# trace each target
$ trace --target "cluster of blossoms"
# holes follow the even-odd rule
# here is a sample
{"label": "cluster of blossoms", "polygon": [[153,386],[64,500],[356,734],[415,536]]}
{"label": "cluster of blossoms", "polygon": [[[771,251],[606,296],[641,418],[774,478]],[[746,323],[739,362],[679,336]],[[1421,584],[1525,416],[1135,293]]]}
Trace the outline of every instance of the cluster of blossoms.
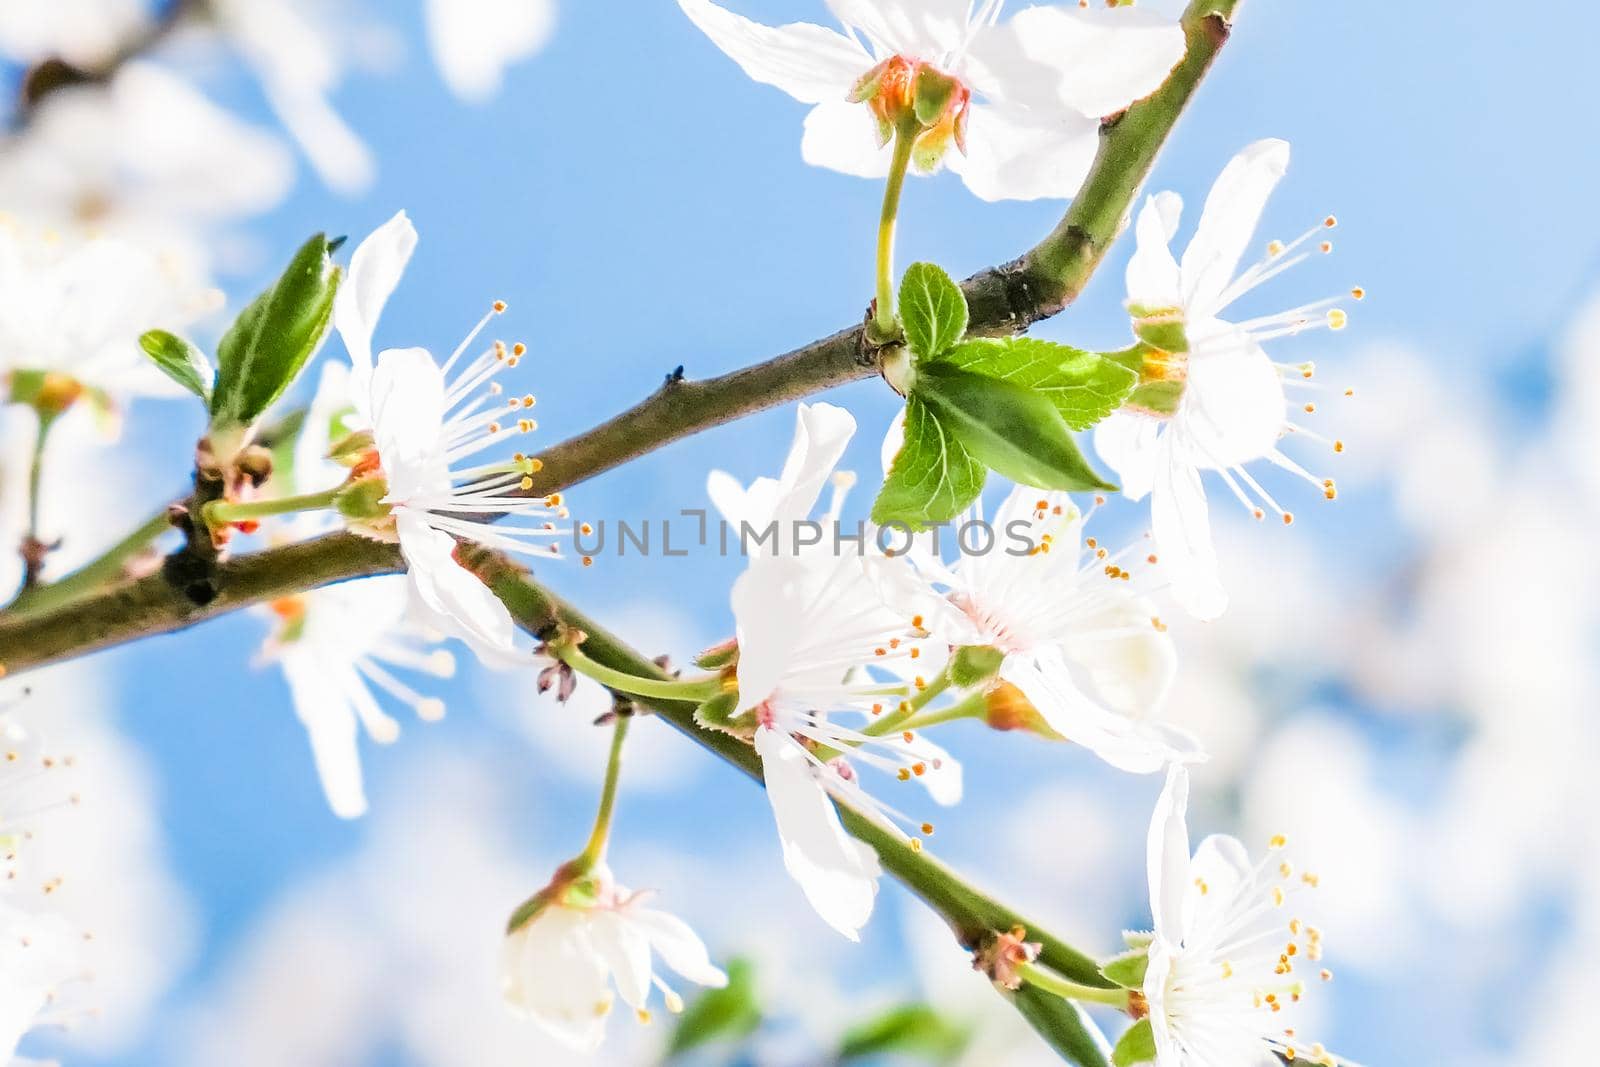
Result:
{"label": "cluster of blossoms", "polygon": [[[539,460],[510,443],[535,429],[533,395],[507,392],[501,374],[524,359],[523,344],[482,338],[506,307],[498,300],[442,361],[422,347],[373,349],[378,323],[417,246],[417,233],[402,211],[359,243],[342,282],[317,237],[321,262],[310,272],[349,360],[326,364],[289,464],[251,455],[255,424],[217,422],[222,375],[168,369],[212,407],[213,427],[228,426],[221,498],[200,499],[180,518],[215,552],[233,530],[296,540],[340,529],[397,546],[406,573],[286,596],[270,604],[273,627],[261,657],[281,667],[331,809],[349,819],[367,810],[358,744],[390,742],[400,729],[384,705],[403,705],[425,722],[444,715],[444,703],[402,679],[455,672],[455,657],[443,645],[462,640],[486,666],[542,668],[565,691],[585,672],[623,697],[695,699],[697,723],[747,741],[759,763],[788,871],[826,924],[851,940],[871,918],[883,854],[849,832],[841,808],[868,822],[891,842],[920,853],[935,825],[906,811],[915,804],[885,800],[865,771],[922,788],[941,807],[960,802],[961,764],[928,735],[943,724],[970,719],[1072,743],[1124,772],[1167,775],[1148,838],[1152,932],[1134,937],[1137,977],[1114,994],[1146,1030],[1159,1067],[1261,1064],[1277,1056],[1336,1062],[1296,1033],[1322,934],[1286,908],[1316,877],[1296,870],[1275,838],[1265,860],[1253,863],[1239,841],[1209,837],[1190,854],[1186,818],[1189,768],[1206,758],[1202,740],[1162,718],[1177,651],[1161,614],[1163,599],[1205,620],[1226,609],[1201,474],[1210,472],[1254,515],[1291,516],[1246,468],[1262,460],[1311,483],[1327,500],[1337,495],[1279,446],[1288,434],[1343,449],[1292,416],[1289,386],[1304,386],[1313,369],[1274,362],[1263,344],[1315,327],[1343,328],[1342,296],[1236,322],[1222,317],[1237,300],[1320,249],[1331,216],[1299,238],[1267,245],[1264,259],[1241,270],[1268,198],[1289,164],[1284,142],[1258,141],[1221,173],[1181,260],[1172,253],[1181,202],[1170,192],[1152,196],[1137,214],[1136,247],[1126,270],[1137,365],[1118,411],[1093,419],[1097,449],[1134,501],[1149,495],[1151,535],[1113,549],[1090,526],[1104,497],[1078,503],[1061,485],[1012,476],[1013,488],[986,516],[979,478],[959,523],[1006,530],[1028,551],[941,552],[937,536],[914,536],[903,551],[841,552],[823,540],[785,551],[759,545],[731,592],[733,639],[702,655],[700,679],[634,678],[587,659],[583,634],[561,630],[536,652],[518,644],[513,615],[472,566],[487,550],[547,559],[572,527],[561,494],[537,492]],[[1185,35],[1176,23],[1118,6],[1034,6],[1003,20],[1001,0],[828,0],[843,31],[808,24],[766,28],[706,0],[678,0],[686,15],[753,77],[810,104],[801,151],[807,161],[855,175],[889,178],[950,168],[983,200],[1069,196],[1091,168],[1100,121],[1158,90],[1184,53]],[[604,856],[620,752],[630,715],[621,705],[595,834],[584,850],[512,916],[503,951],[502,988],[512,1006],[575,1047],[592,1050],[617,997],[647,1018],[658,989],[669,1011],[683,1000],[654,967],[657,956],[683,980],[718,987],[726,982],[698,937],[680,920],[617,884]],[[42,432],[83,395],[108,408],[150,370],[127,341],[145,326],[185,325],[205,303],[119,245],[98,239],[62,246],[0,227],[0,282],[40,298],[0,301],[7,400],[33,408]],[[745,485],[716,471],[707,494],[731,525],[792,527],[814,517],[837,524],[854,477],[838,469],[857,422],[832,404],[800,404],[794,440],[780,475]],[[257,23],[279,4],[217,3],[217,16],[259,70],[276,109],[330,176],[359,174],[365,155],[323,99],[336,71],[314,72],[308,82],[269,43],[293,38]],[[6,962],[0,1001],[22,1032],[64,975],[55,946],[71,941],[0,899],[0,923],[26,958]],[[486,47],[514,55],[519,37],[467,41],[434,4],[433,28],[467,83],[487,76],[464,58]],[[987,953],[991,978],[1003,985],[1049,981],[1023,937]],[[890,427],[881,450],[889,478],[912,438],[909,410]],[[46,549],[31,525],[24,548],[30,584]],[[278,393],[321,342],[321,319]],[[109,285],[105,275],[148,281],[152,291]],[[62,310],[104,290],[81,317]],[[894,319],[881,286],[875,321]],[[893,226],[880,232],[880,277]]]}

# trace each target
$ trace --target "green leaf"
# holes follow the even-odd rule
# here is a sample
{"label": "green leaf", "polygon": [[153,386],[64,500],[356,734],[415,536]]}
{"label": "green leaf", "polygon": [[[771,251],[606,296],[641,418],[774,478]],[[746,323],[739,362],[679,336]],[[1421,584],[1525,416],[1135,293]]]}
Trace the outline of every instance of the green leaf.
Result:
{"label": "green leaf", "polygon": [[199,398],[209,406],[215,374],[208,357],[190,342],[164,330],[154,329],[143,333],[139,339],[140,346],[155,365],[170,378]]}
{"label": "green leaf", "polygon": [[917,531],[931,522],[942,522],[958,516],[980,493],[987,475],[983,463],[973,457],[923,401],[914,394],[907,401],[903,446],[895,457],[871,512],[872,521],[881,526],[899,522]]}
{"label": "green leaf", "polygon": [[944,1018],[928,1004],[912,1003],[897,1006],[850,1028],[842,1036],[834,1061],[841,1064],[876,1056],[892,1055],[913,1056],[931,1063],[950,1063],[962,1054],[971,1038],[971,1027]]}
{"label": "green leaf", "polygon": [[926,359],[936,357],[957,343],[965,333],[968,321],[968,309],[963,292],[940,267],[931,263],[919,262],[911,265],[903,277],[899,293],[900,315],[908,346],[915,356]]}
{"label": "green leaf", "polygon": [[740,1039],[753,1032],[761,1023],[762,1013],[754,986],[754,968],[748,960],[736,958],[727,966],[728,984],[720,989],[709,989],[692,1001],[678,1018],[667,1048],[667,1058],[673,1058],[718,1039]]}
{"label": "green leaf", "polygon": [[1045,395],[1004,380],[970,373],[938,361],[919,370],[912,396],[923,399],[945,429],[952,432],[969,453],[991,469],[1016,482],[1037,488],[1073,491],[1116,490],[1091,468],[1077,447],[1059,410]]}
{"label": "green leaf", "polygon": [[695,722],[703,728],[729,732],[732,727],[732,721],[738,710],[739,696],[736,691],[726,690],[709,698],[698,706],[694,714]]}
{"label": "green leaf", "polygon": [[1125,1031],[1114,1047],[1112,1055],[1112,1063],[1117,1067],[1130,1067],[1135,1064],[1151,1062],[1156,1059],[1157,1053],[1151,1021],[1147,1018],[1138,1021]]}
{"label": "green leaf", "polygon": [[279,279],[244,309],[221,340],[218,349],[219,368],[211,406],[213,428],[249,426],[281,395],[321,344],[327,331],[341,271],[330,261],[330,242],[319,233],[301,247]]}
{"label": "green leaf", "polygon": [[1101,968],[1101,974],[1109,980],[1126,989],[1142,989],[1149,961],[1148,949],[1136,948],[1108,960]]}
{"label": "green leaf", "polygon": [[939,357],[939,362],[976,374],[1007,381],[1048,397],[1072,430],[1086,430],[1120,407],[1138,382],[1137,373],[1102,355],[1035,338],[1018,337],[1006,339],[975,339],[964,342]]}

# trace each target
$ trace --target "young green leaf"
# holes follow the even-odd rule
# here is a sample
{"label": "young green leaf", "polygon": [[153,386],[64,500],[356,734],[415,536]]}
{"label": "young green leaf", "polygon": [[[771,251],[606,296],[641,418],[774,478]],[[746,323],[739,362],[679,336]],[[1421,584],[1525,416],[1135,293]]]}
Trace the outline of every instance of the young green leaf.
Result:
{"label": "young green leaf", "polygon": [[1137,373],[1101,355],[1029,336],[1004,339],[974,339],[963,342],[939,357],[940,362],[976,374],[1011,382],[1047,397],[1073,431],[1087,429],[1120,407],[1137,384]]}
{"label": "young green leaf", "polygon": [[953,519],[977,497],[986,479],[986,468],[942,425],[938,417],[915,394],[907,400],[903,445],[896,455],[871,512],[872,521],[878,524],[901,523],[917,531],[930,523]]}
{"label": "young green leaf", "polygon": [[190,342],[164,330],[154,329],[143,333],[139,339],[140,346],[153,363],[172,380],[201,399],[209,406],[215,374],[208,357]]}
{"label": "young green leaf", "polygon": [[1113,1049],[1112,1062],[1116,1067],[1131,1067],[1135,1064],[1151,1062],[1156,1059],[1157,1054],[1151,1021],[1147,1018],[1137,1022],[1124,1032]]}
{"label": "young green leaf", "polygon": [[1149,961],[1148,948],[1136,948],[1112,958],[1101,966],[1102,975],[1123,988],[1132,989],[1142,988]]}
{"label": "young green leaf", "polygon": [[841,1038],[834,1062],[844,1064],[859,1060],[888,1056],[913,1057],[936,1064],[952,1062],[960,1056],[971,1039],[971,1027],[944,1018],[933,1008],[925,1004],[914,1003],[895,1006],[847,1030]]}
{"label": "young green leaf", "polygon": [[908,346],[915,356],[926,359],[937,356],[957,343],[965,333],[968,321],[968,309],[963,292],[940,267],[930,263],[920,262],[911,265],[903,277],[899,293],[900,315]]}
{"label": "young green leaf", "polygon": [[667,1057],[673,1058],[718,1039],[738,1039],[747,1036],[760,1025],[762,1013],[755,987],[753,965],[746,959],[733,959],[727,967],[728,984],[721,989],[709,989],[691,1002],[680,1016],[668,1044]]}
{"label": "young green leaf", "polygon": [[221,340],[218,349],[219,368],[211,406],[213,428],[249,426],[281,395],[321,344],[327,331],[341,271],[331,262],[329,241],[320,233],[303,244],[278,280],[244,309]]}
{"label": "young green leaf", "polygon": [[1116,489],[1091,468],[1080,452],[1059,410],[1045,395],[1004,380],[971,373],[937,361],[919,371],[913,395],[925,401],[945,430],[950,431],[972,456],[991,469],[1016,482],[1036,488],[1075,491]]}

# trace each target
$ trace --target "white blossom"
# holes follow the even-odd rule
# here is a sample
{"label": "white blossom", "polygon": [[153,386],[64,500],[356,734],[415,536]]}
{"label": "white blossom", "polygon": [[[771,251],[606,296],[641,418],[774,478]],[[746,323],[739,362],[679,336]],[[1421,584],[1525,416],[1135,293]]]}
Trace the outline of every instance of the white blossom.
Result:
{"label": "white blossom", "polygon": [[49,0],[49,2],[8,4],[0,21],[0,53],[23,63],[35,63],[56,57],[79,68],[94,68],[112,57],[124,43],[149,24],[149,12],[146,0]]}
{"label": "white blossom", "polygon": [[1332,977],[1321,965],[1322,934],[1291,910],[1291,902],[1317,885],[1317,876],[1294,868],[1281,835],[1273,838],[1264,860],[1253,864],[1241,842],[1227,835],[1210,835],[1190,854],[1186,816],[1189,787],[1188,770],[1180,764],[1171,767],[1152,819],[1147,846],[1149,884],[1154,931],[1143,988],[1156,1045],[1158,1067],[1213,1067],[1220,1064],[1269,1067],[1284,1058],[1333,1065],[1339,1061],[1297,1029],[1299,1006],[1311,987]]}
{"label": "white blossom", "polygon": [[712,964],[703,942],[684,921],[665,911],[645,906],[649,893],[632,893],[615,882],[608,867],[601,863],[585,879],[585,893],[563,892],[505,938],[501,969],[502,991],[507,1003],[561,1041],[578,1050],[593,1052],[603,1041],[606,1021],[617,995],[645,1021],[650,1017],[646,1005],[658,988],[669,1011],[682,1011],[684,1001],[654,968],[652,954],[687,981],[717,989],[727,984],[726,974]]}
{"label": "white blossom", "polygon": [[[1184,35],[1174,22],[1134,10],[1089,11],[1073,7],[1029,7],[1001,23],[1002,0],[828,0],[845,32],[805,22],[769,27],[738,16],[707,0],[678,0],[685,13],[754,80],[777,87],[812,108],[805,121],[802,154],[808,163],[863,177],[884,177],[891,161],[878,113],[908,108],[913,76],[928,67],[957,83],[949,104],[920,147],[927,149],[923,169],[936,169],[942,158],[984,200],[1066,198],[1074,194],[1094,158],[1099,120],[1156,90],[1184,53]],[[953,141],[959,152],[947,155],[942,149]]]}
{"label": "white blossom", "polygon": [[1135,501],[1150,494],[1154,536],[1176,598],[1197,617],[1212,618],[1224,611],[1227,598],[1219,580],[1201,471],[1215,471],[1240,503],[1260,519],[1269,508],[1289,523],[1293,518],[1244,467],[1261,458],[1312,483],[1328,500],[1335,496],[1333,481],[1312,475],[1277,447],[1288,432],[1319,441],[1337,451],[1343,448],[1290,419],[1284,382],[1301,383],[1312,374],[1311,364],[1278,365],[1260,347],[1268,341],[1319,326],[1341,329],[1347,320],[1337,297],[1234,323],[1220,317],[1235,300],[1313,254],[1305,245],[1332,251],[1322,233],[1335,224],[1332,215],[1288,244],[1272,241],[1263,260],[1241,271],[1237,268],[1269,197],[1289,163],[1289,144],[1280,140],[1263,140],[1248,147],[1229,162],[1209,194],[1197,228],[1180,264],[1168,248],[1178,226],[1182,203],[1175,193],[1150,196],[1136,220],[1136,249],[1127,269],[1128,303],[1136,318],[1180,321],[1188,335],[1188,353],[1162,353],[1161,377],[1182,383],[1182,395],[1173,411],[1125,409],[1107,418],[1096,428],[1095,448],[1121,477],[1124,494]]}
{"label": "white blossom", "polygon": [[[333,318],[352,360],[351,389],[357,425],[370,428],[374,449],[357,464],[355,475],[384,478],[381,513],[356,525],[362,533],[398,542],[425,623],[465,641],[489,662],[515,662],[514,623],[502,602],[454,556],[457,537],[507,551],[553,556],[559,554],[551,542],[561,531],[550,518],[566,516],[559,494],[539,499],[521,495],[538,463],[520,453],[510,460],[467,466],[462,462],[517,434],[532,431],[533,395],[506,398],[495,376],[520,362],[525,346],[494,342],[474,357],[465,356],[486,324],[505,307],[497,301],[442,366],[423,348],[391,349],[372,356],[372,336],[379,314],[399,280],[416,242],[416,232],[402,211],[364,240],[352,257],[349,275],[336,297]],[[493,513],[508,515],[512,521],[494,522]]]}
{"label": "white blossom", "polygon": [[[823,542],[791,555],[768,548],[755,555],[731,591],[738,649],[738,711],[754,713],[755,742],[783,848],[784,863],[822,919],[853,940],[872,912],[879,867],[874,851],[844,832],[829,796],[845,799],[892,828],[900,821],[928,833],[932,826],[913,822],[861,790],[855,764],[890,771],[902,781],[921,780],[937,803],[955,804],[961,793],[960,764],[923,736],[896,731],[883,738],[862,731],[874,717],[895,712],[903,699],[890,693],[903,690],[866,670],[919,660],[927,643],[909,620],[885,602],[884,585],[904,578],[904,561],[859,555],[850,547],[836,549],[825,535]],[[779,480],[760,479],[745,490],[722,472],[714,472],[707,488],[727,521],[760,529],[775,522],[780,543],[794,535],[795,524],[806,521],[854,431],[855,421],[847,412],[825,403],[799,407],[795,440]],[[827,520],[837,522],[838,493]]]}

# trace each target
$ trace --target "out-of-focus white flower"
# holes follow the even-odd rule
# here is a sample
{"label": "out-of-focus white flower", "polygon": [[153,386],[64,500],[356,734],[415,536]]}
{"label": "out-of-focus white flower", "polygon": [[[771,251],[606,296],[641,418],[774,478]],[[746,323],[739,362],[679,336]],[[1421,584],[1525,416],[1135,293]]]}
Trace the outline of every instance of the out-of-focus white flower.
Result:
{"label": "out-of-focus white flower", "polygon": [[776,87],[813,108],[806,120],[801,152],[808,163],[867,178],[888,174],[893,116],[910,113],[918,77],[929,71],[952,89],[918,141],[919,170],[936,171],[952,141],[959,150],[947,159],[974,194],[986,200],[1072,197],[1085,175],[1095,154],[1099,119],[1156,90],[1184,53],[1184,36],[1177,23],[1130,10],[1092,11],[1044,6],[1028,8],[1001,24],[1002,0],[830,0],[829,7],[846,32],[804,22],[775,27],[755,23],[706,0],[678,0],[685,13],[754,80]]}
{"label": "out-of-focus white flower", "polygon": [[140,395],[171,396],[179,389],[142,353],[137,339],[146,330],[159,327],[177,331],[221,304],[221,293],[196,284],[173,263],[130,242],[110,237],[80,238],[72,234],[33,230],[9,219],[0,219],[0,378],[15,386],[16,375],[41,374],[60,378],[43,386],[61,394],[57,402],[65,407],[85,392],[105,403]]}
{"label": "out-of-focus white flower", "polygon": [[987,552],[964,552],[951,566],[924,552],[911,555],[921,572],[945,593],[922,626],[952,647],[986,646],[1003,654],[997,678],[1016,687],[1052,729],[1120,769],[1148,774],[1173,761],[1205,758],[1199,743],[1186,732],[1153,719],[1172,681],[1177,655],[1152,602],[1135,588],[1131,575],[1147,561],[1131,559],[1133,547],[1114,554],[1084,535],[1084,517],[1066,494],[1017,486],[995,512]]}
{"label": "out-of-focus white flower", "polygon": [[254,70],[273,109],[300,146],[323,181],[341,192],[357,193],[371,185],[376,169],[370,150],[331,106],[328,97],[337,87],[342,75],[338,50],[299,0],[211,0],[211,7],[219,25]]}
{"label": "out-of-focus white flower", "polygon": [[1338,1063],[1331,1054],[1296,1030],[1297,1010],[1309,986],[1331,976],[1318,962],[1322,954],[1321,932],[1287,910],[1289,900],[1316,884],[1316,876],[1296,870],[1286,857],[1284,838],[1273,837],[1268,855],[1258,864],[1252,863],[1241,841],[1226,835],[1207,836],[1191,856],[1186,818],[1189,784],[1187,767],[1172,765],[1153,815],[1148,838],[1148,873],[1154,929],[1143,988],[1156,1045],[1158,1067],[1212,1067],[1219,1064],[1266,1065],[1281,1056],[1329,1065]]}
{"label": "out-of-focus white flower", "polygon": [[25,217],[141,235],[149,247],[166,247],[173,239],[173,230],[260,213],[279,202],[292,184],[293,162],[276,138],[231,116],[185,81],[155,63],[136,61],[124,64],[107,86],[70,87],[50,94],[35,113],[26,135],[0,154],[0,202]]}
{"label": "out-of-focus white flower", "polygon": [[148,4],[143,0],[49,0],[45,2],[8,4],[0,24],[0,53],[23,63],[33,63],[54,57],[78,67],[95,67],[111,57],[121,45],[146,26],[149,20]]}
{"label": "out-of-focus white flower", "polygon": [[556,9],[554,0],[426,0],[425,12],[430,48],[444,81],[457,96],[470,101],[484,101],[499,91],[507,66],[544,48],[555,27]]}
{"label": "out-of-focus white flower", "polygon": [[282,623],[262,652],[281,666],[299,719],[307,730],[319,774],[330,807],[340,818],[357,818],[367,810],[358,745],[359,730],[383,745],[398,739],[399,725],[382,710],[374,689],[410,707],[423,721],[437,721],[446,709],[440,699],[422,695],[390,672],[395,668],[447,679],[455,669],[451,654],[435,646],[438,638],[411,622],[408,610],[409,585],[402,576],[382,576],[330,586],[276,601],[270,607]]}
{"label": "out-of-focus white flower", "polygon": [[652,953],[683,978],[702,986],[720,988],[726,984],[726,974],[712,964],[703,942],[681,919],[665,911],[644,906],[649,893],[632,893],[616,883],[603,862],[575,885],[562,889],[530,919],[506,936],[501,967],[502,990],[507,1004],[574,1049],[592,1052],[601,1044],[616,992],[644,1020],[648,1020],[647,1004],[654,990],[659,989],[670,1012],[682,1011],[683,999],[653,968]]}
{"label": "out-of-focus white flower", "polygon": [[[506,305],[496,302],[441,367],[425,348],[388,349],[372,360],[372,334],[383,307],[400,278],[417,240],[415,231],[403,210],[363,241],[353,256],[349,275],[336,298],[333,318],[352,360],[352,397],[359,425],[370,427],[374,448],[357,465],[358,475],[383,479],[379,513],[354,523],[364,534],[398,542],[407,563],[410,582],[429,626],[464,640],[489,662],[515,659],[513,621],[503,603],[454,557],[457,536],[505,551],[557,556],[553,538],[562,531],[549,518],[566,516],[559,494],[540,499],[516,494],[530,487],[536,462],[519,454],[512,460],[463,467],[462,461],[536,425],[528,413],[535,401],[531,395],[506,399],[495,376],[518,363],[525,347],[496,341],[474,358],[462,359],[483,328]],[[494,512],[530,521],[523,525],[484,518]]]}
{"label": "out-of-focus white flower", "polygon": [[[785,865],[822,918],[852,940],[872,912],[879,869],[876,853],[844,832],[829,796],[847,798],[892,827],[898,814],[860,789],[852,762],[892,771],[901,779],[924,781],[936,803],[956,803],[961,791],[960,767],[945,751],[919,735],[896,731],[884,738],[863,731],[869,720],[901,704],[882,680],[865,676],[863,668],[919,659],[925,643],[907,618],[885,604],[883,589],[905,563],[832,548],[824,542],[790,556],[771,548],[756,554],[731,591],[738,649],[738,711],[754,713],[755,742],[782,843]],[[800,405],[795,439],[779,480],[760,479],[745,490],[723,472],[713,472],[707,487],[728,522],[763,529],[776,522],[778,544],[808,517],[856,427],[850,413],[827,404]],[[832,716],[852,712],[868,720],[851,727]],[[837,520],[838,496],[828,518]]]}
{"label": "out-of-focus white flower", "polygon": [[1122,478],[1124,495],[1136,500],[1151,495],[1153,532],[1176,598],[1197,617],[1214,618],[1225,609],[1227,597],[1218,577],[1201,471],[1216,471],[1234,495],[1259,519],[1268,507],[1288,522],[1293,519],[1245,469],[1245,464],[1262,458],[1312,483],[1330,500],[1334,495],[1333,481],[1314,476],[1278,449],[1279,438],[1290,431],[1315,440],[1326,440],[1289,419],[1284,385],[1310,376],[1310,365],[1279,366],[1266,355],[1261,343],[1319,326],[1341,329],[1347,320],[1337,297],[1232,324],[1219,317],[1233,301],[1313,254],[1299,250],[1310,241],[1326,253],[1333,246],[1318,236],[1335,222],[1332,216],[1287,244],[1273,241],[1262,260],[1241,272],[1237,268],[1270,195],[1289,164],[1289,145],[1282,140],[1264,140],[1251,145],[1231,160],[1211,190],[1196,231],[1179,264],[1168,247],[1180,221],[1181,199],[1170,191],[1150,197],[1136,219],[1136,251],[1127,267],[1128,304],[1137,321],[1181,323],[1187,335],[1188,353],[1157,353],[1165,360],[1157,370],[1162,380],[1182,383],[1182,395],[1172,410],[1125,409],[1104,420],[1096,429],[1095,448]]}

